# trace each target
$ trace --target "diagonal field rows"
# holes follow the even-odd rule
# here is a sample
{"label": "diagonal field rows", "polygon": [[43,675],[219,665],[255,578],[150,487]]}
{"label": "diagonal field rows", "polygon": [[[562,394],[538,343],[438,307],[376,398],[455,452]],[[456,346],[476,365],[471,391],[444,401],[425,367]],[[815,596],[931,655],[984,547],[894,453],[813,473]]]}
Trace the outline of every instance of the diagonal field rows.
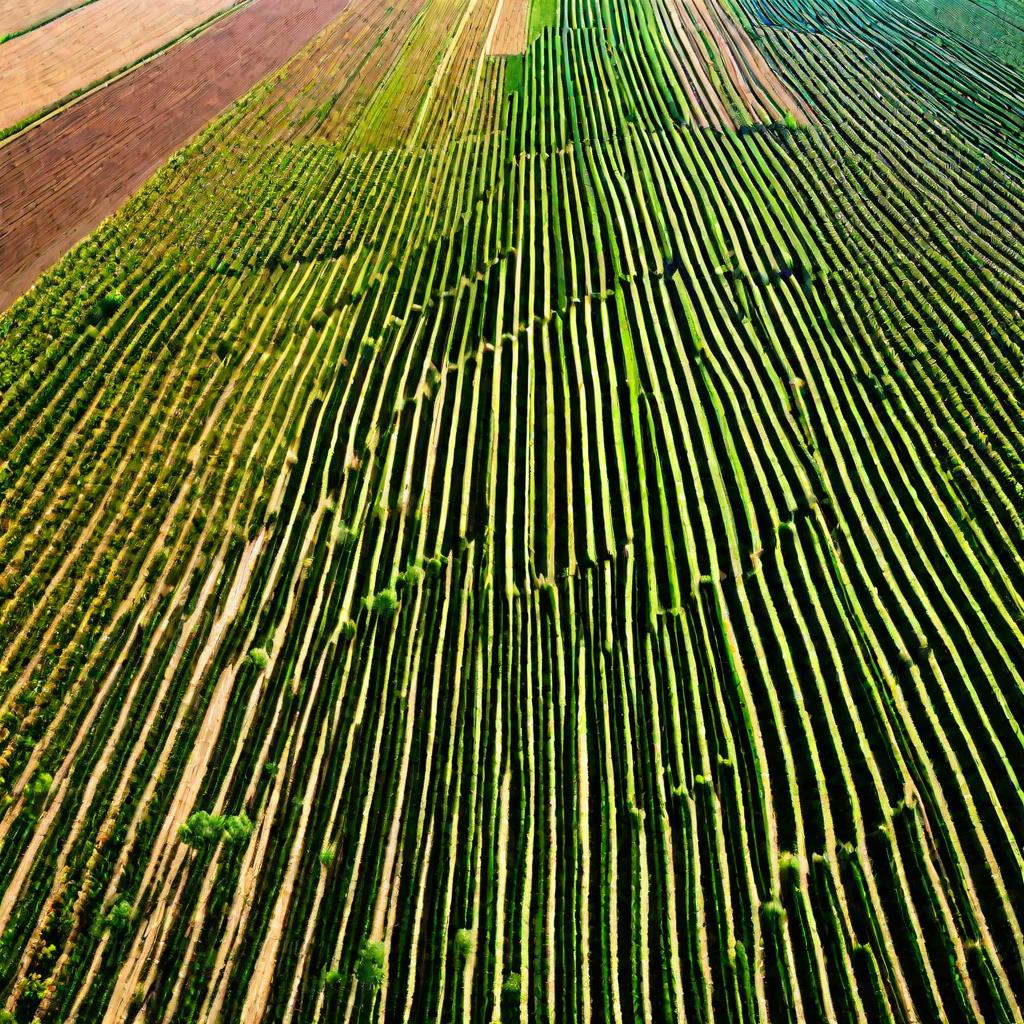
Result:
{"label": "diagonal field rows", "polygon": [[[410,1021],[1021,1022],[1024,999],[1024,679],[1023,252],[1018,241],[1024,77],[885,0],[566,1],[519,10],[508,0],[429,0],[387,7],[352,2],[312,44],[218,119],[0,321],[0,966],[6,1008],[23,1021]],[[253,832],[189,845],[178,831],[194,811],[249,817]]]}

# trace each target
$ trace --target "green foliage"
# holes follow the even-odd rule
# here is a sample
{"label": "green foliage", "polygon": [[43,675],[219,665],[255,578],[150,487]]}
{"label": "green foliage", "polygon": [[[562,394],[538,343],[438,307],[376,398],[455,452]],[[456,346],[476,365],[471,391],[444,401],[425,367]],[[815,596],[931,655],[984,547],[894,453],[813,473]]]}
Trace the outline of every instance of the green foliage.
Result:
{"label": "green foliage", "polygon": [[221,816],[211,815],[203,811],[196,811],[179,828],[178,833],[181,840],[187,845],[197,848],[219,839],[220,835],[223,830],[223,820]]}
{"label": "green foliage", "polygon": [[373,598],[370,604],[370,610],[384,618],[390,618],[394,616],[399,607],[399,602],[397,593],[392,587],[379,592]]}
{"label": "green foliage", "polygon": [[501,989],[500,1003],[501,1007],[501,1021],[510,1023],[519,1019],[519,1009],[521,1001],[521,976],[517,973],[511,973],[504,980]]}
{"label": "green foliage", "polygon": [[251,836],[254,826],[244,811],[237,815],[228,816],[223,819],[223,835],[225,843],[232,845],[244,845]]}
{"label": "green foliage", "polygon": [[28,976],[24,982],[22,991],[23,997],[31,1001],[40,1001],[46,996],[48,987],[47,982],[41,975],[34,973]]}
{"label": "green foliage", "polygon": [[268,652],[262,647],[255,647],[250,650],[248,657],[249,662],[261,670],[265,669],[270,664],[270,657]]}
{"label": "green foliage", "polygon": [[324,987],[337,985],[341,980],[342,976],[340,972],[336,970],[329,970],[324,976]]}
{"label": "green foliage", "polygon": [[333,847],[328,846],[321,850],[319,854],[319,861],[325,868],[330,867],[334,860],[335,856],[335,851]]}
{"label": "green foliage", "polygon": [[244,812],[237,815],[212,815],[204,811],[196,811],[178,829],[179,838],[187,845],[197,848],[216,842],[223,838],[226,843],[232,845],[243,845],[250,837],[254,827],[252,822]]}
{"label": "green foliage", "polygon": [[791,852],[785,851],[780,854],[780,864],[779,866],[780,876],[793,876],[794,880],[799,877],[800,869],[800,865],[798,857]]}
{"label": "green foliage", "polygon": [[409,567],[401,577],[408,585],[413,586],[418,585],[424,578],[425,574],[423,569],[415,565]]}
{"label": "green foliage", "polygon": [[383,982],[385,950],[383,943],[366,941],[360,951],[355,970],[356,977],[359,983],[371,990],[377,990]]}
{"label": "green foliage", "polygon": [[37,810],[44,803],[52,785],[52,776],[45,772],[39,772],[33,780],[26,785],[24,792],[25,804],[33,810]]}
{"label": "green foliage", "polygon": [[473,949],[473,933],[468,929],[462,928],[457,931],[455,937],[455,947],[457,954],[464,958],[469,956]]}
{"label": "green foliage", "polygon": [[112,289],[94,306],[89,318],[93,324],[99,324],[108,320],[123,304],[126,298],[118,289]]}
{"label": "green foliage", "polygon": [[121,898],[114,903],[106,917],[106,924],[113,931],[117,932],[124,931],[131,922],[134,912],[131,902],[125,898]]}
{"label": "green foliage", "polygon": [[267,761],[264,765],[263,769],[266,774],[272,778],[276,777],[279,771],[279,765],[275,762],[271,762]]}

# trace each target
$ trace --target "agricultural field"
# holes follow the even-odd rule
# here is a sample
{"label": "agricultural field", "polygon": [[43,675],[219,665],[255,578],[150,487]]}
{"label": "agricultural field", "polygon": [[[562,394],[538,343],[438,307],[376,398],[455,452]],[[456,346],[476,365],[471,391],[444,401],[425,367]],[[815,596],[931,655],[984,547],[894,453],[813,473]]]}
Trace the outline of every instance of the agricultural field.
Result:
{"label": "agricultural field", "polygon": [[410,0],[257,0],[0,146],[0,361],[0,1024],[349,1022],[827,1024],[1023,1024],[1024,1009],[1024,74],[1008,55],[1022,7],[985,0],[991,34],[930,0]]}
{"label": "agricultural field", "polygon": [[0,143],[0,304],[5,309],[66,251],[91,232],[129,197],[165,160],[216,116],[327,26],[349,0],[258,0],[207,26],[203,32],[174,46],[44,119]]}
{"label": "agricultural field", "polygon": [[0,129],[20,124],[38,112],[48,110],[67,97],[104,80],[164,46],[233,5],[234,0],[162,0],[158,4],[140,0],[96,0],[5,41],[0,64]]}

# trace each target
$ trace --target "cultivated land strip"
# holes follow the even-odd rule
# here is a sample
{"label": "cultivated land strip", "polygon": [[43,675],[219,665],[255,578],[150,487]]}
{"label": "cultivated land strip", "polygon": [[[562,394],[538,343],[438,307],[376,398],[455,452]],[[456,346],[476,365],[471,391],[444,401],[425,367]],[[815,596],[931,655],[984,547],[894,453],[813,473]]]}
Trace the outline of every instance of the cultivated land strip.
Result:
{"label": "cultivated land strip", "polygon": [[[0,322],[0,777],[0,968],[8,1010],[41,1021],[670,1021],[1020,1024],[1024,999],[1024,737],[1023,264],[1015,214],[1024,199],[1024,78],[956,36],[938,42],[920,12],[878,0],[567,1],[520,10],[506,0],[432,0],[389,7],[353,0],[315,41],[216,120]],[[195,811],[248,818],[253,829],[186,844],[178,830]]]}
{"label": "cultivated land strip", "polygon": [[3,60],[0,64],[0,128],[12,125],[76,92],[111,75],[157,49],[216,14],[232,6],[232,0],[173,0],[169,3],[149,4],[133,0],[98,0],[4,44]]}
{"label": "cultivated land strip", "polygon": [[189,140],[217,114],[309,42],[346,6],[347,0],[257,0],[212,25],[194,39],[184,41],[0,146],[0,306],[7,306],[23,293],[43,270],[119,208],[167,157]]}

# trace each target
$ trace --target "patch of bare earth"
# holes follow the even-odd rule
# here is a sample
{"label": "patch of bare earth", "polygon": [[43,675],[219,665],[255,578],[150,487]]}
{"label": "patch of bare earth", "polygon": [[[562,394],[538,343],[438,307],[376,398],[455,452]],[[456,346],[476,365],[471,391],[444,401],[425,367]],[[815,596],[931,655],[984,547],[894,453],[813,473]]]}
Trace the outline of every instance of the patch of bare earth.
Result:
{"label": "patch of bare earth", "polygon": [[487,53],[493,56],[510,56],[524,53],[527,45],[529,0],[503,0],[498,11],[492,34],[488,40]]}

